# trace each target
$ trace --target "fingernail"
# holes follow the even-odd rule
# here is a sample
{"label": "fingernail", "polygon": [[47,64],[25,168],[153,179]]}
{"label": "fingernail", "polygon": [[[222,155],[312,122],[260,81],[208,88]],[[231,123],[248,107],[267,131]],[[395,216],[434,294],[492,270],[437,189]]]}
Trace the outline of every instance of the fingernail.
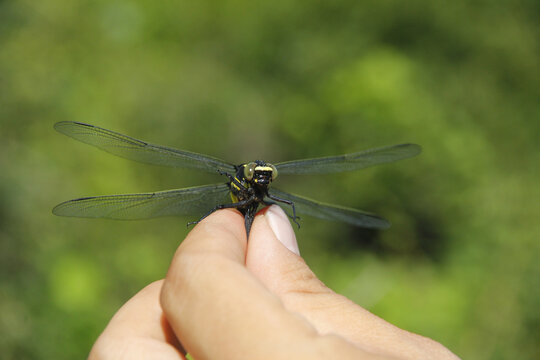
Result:
{"label": "fingernail", "polygon": [[300,255],[299,250],[294,231],[286,214],[279,205],[271,205],[268,209],[265,215],[271,228],[278,239],[284,246],[295,254]]}

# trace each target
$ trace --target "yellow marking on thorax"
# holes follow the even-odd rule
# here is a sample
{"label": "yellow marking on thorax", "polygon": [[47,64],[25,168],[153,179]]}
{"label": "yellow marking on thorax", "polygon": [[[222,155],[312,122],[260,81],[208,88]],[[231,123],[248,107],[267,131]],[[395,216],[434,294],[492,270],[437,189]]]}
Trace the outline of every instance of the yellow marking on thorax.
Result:
{"label": "yellow marking on thorax", "polygon": [[[249,181],[242,181],[237,177],[233,178],[239,183],[241,183],[245,188],[249,188],[250,186],[250,185]],[[231,184],[236,190],[241,191],[242,191],[242,188],[239,186],[238,186],[236,182],[231,182]]]}
{"label": "yellow marking on thorax", "polygon": [[240,187],[234,182],[231,182],[231,184],[236,190],[240,191]]}

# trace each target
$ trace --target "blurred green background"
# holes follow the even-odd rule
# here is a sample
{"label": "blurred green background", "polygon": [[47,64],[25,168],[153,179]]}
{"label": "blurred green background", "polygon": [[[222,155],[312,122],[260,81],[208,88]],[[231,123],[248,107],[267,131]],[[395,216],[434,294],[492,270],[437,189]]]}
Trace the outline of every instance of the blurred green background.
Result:
{"label": "blurred green background", "polygon": [[90,123],[156,143],[213,155],[235,163],[261,158],[271,162],[344,153],[404,142],[420,143],[425,150],[420,157],[344,175],[304,176],[278,178],[282,189],[323,200],[375,212],[389,219],[394,225],[385,232],[367,231],[340,224],[304,218],[297,235],[303,257],[326,284],[397,326],[434,338],[465,359],[540,359],[540,221],[540,147],[540,1],[458,1],[449,2],[411,1],[149,1],[0,0],[0,352],[2,359],[83,359],[114,312],[139,289],[164,275],[174,251],[187,232],[185,217],[129,222],[53,217],[50,209],[59,202],[81,196],[162,190],[222,181],[219,176],[141,164],[118,158],[56,133],[52,127],[56,121],[71,120]]}

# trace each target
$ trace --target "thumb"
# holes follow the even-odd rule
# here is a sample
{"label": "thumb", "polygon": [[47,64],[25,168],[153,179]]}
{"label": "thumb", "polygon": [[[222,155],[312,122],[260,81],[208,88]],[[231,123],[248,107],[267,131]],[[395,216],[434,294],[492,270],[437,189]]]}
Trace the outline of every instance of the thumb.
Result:
{"label": "thumb", "polygon": [[246,259],[246,266],[270,291],[279,296],[286,307],[290,310],[304,313],[301,309],[307,311],[311,304],[318,303],[324,298],[324,305],[333,305],[326,303],[335,301],[342,303],[346,299],[336,294],[322,283],[311,270],[300,255],[294,231],[286,214],[279,206],[273,205],[260,212],[256,217],[249,238]]}
{"label": "thumb", "polygon": [[246,267],[261,280],[268,289],[277,295],[282,295],[292,293],[332,293],[314,274],[301,257],[294,231],[285,212],[277,205],[272,205],[259,213],[256,217],[251,230],[246,257]]}
{"label": "thumb", "polygon": [[334,292],[318,279],[300,256],[298,251],[295,235],[287,216],[279,206],[273,205],[256,217],[249,238],[246,259],[246,266],[271,292],[278,296],[287,310],[300,314],[313,325],[319,334],[337,334],[350,341],[360,346],[370,348],[377,351],[387,351],[388,342],[403,343],[407,335],[399,334],[400,330],[362,308],[345,297]]}

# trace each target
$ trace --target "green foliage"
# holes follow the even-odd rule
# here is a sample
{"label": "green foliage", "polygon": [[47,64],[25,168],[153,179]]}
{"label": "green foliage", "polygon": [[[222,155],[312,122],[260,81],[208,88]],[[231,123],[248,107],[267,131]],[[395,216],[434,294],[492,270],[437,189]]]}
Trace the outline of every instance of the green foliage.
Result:
{"label": "green foliage", "polygon": [[259,158],[275,162],[310,156],[330,155],[404,142],[420,143],[425,152],[418,158],[340,176],[280,178],[281,188],[319,199],[377,212],[394,223],[390,230],[376,233],[306,218],[297,234],[303,255],[318,275],[331,287],[396,325],[438,340],[465,359],[535,359],[540,357],[540,243],[539,206],[540,65],[538,1],[352,1],[272,2],[222,1],[153,2],[138,0],[92,1],[14,1],[0,1],[0,310],[0,351],[3,359],[81,359],[117,308],[147,283],[163,277],[173,252],[187,232],[185,219],[163,219],[133,222],[55,218],[49,210],[58,202],[79,196],[160,190],[215,182],[219,177],[183,170],[154,167],[117,158],[54,133],[53,122],[64,120],[87,122],[156,143],[206,153],[237,163]]}

